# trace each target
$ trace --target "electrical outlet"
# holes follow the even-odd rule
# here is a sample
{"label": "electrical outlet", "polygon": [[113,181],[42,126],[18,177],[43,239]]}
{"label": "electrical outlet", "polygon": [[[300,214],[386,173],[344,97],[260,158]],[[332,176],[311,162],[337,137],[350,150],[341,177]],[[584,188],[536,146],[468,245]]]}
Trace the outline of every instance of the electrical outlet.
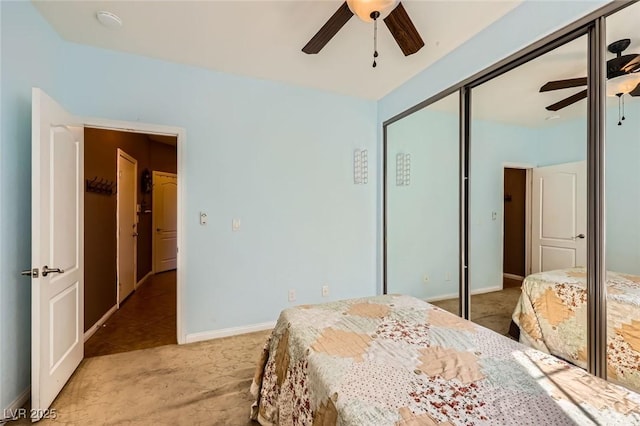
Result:
{"label": "electrical outlet", "polygon": [[290,289],[288,292],[288,301],[290,302],[294,302],[296,299],[296,290],[294,289]]}
{"label": "electrical outlet", "polygon": [[492,220],[495,221],[497,220],[497,212],[493,211],[492,214]]}
{"label": "electrical outlet", "polygon": [[428,274],[425,274],[423,277],[423,282],[426,283],[429,281],[429,277]]}
{"label": "electrical outlet", "polygon": [[322,288],[322,297],[327,297],[329,294],[329,286],[327,285],[323,285]]}

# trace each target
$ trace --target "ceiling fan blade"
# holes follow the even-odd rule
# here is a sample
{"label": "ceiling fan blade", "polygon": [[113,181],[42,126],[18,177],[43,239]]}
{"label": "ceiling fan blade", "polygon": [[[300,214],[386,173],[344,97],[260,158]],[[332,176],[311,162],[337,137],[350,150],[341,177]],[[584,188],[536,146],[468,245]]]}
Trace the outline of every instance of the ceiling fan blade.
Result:
{"label": "ceiling fan blade", "polygon": [[639,97],[640,95],[640,83],[638,83],[638,84],[629,94],[634,97]]}
{"label": "ceiling fan blade", "polygon": [[340,7],[313,37],[302,49],[303,52],[309,54],[317,54],[335,35],[346,23],[353,16],[353,12],[349,8],[345,1]]}
{"label": "ceiling fan blade", "polygon": [[570,105],[583,99],[587,98],[587,91],[586,89],[562,100],[556,103],[546,107],[547,110],[552,111],[557,111]]}
{"label": "ceiling fan blade", "polygon": [[424,46],[424,42],[411,20],[405,9],[400,2],[395,9],[383,20],[406,57],[417,52]]}
{"label": "ceiling fan blade", "polygon": [[586,76],[581,78],[577,78],[561,80],[553,81],[548,82],[540,88],[539,92],[544,92],[562,89],[582,86],[587,84],[587,80]]}

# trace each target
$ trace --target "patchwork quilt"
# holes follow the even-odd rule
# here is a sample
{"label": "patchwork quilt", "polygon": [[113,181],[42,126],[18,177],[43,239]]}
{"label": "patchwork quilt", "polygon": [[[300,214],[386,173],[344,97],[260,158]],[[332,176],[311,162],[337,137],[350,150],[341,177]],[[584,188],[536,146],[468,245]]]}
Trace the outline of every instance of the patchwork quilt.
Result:
{"label": "patchwork quilt", "polygon": [[[532,347],[565,359],[578,366],[586,368],[587,360],[587,309],[586,272],[584,267],[533,274],[527,277],[523,283],[521,296],[513,315],[513,321],[520,327],[520,341]],[[640,392],[640,276],[607,272],[607,346],[608,379]]]}
{"label": "patchwork quilt", "polygon": [[590,375],[581,369],[540,351],[530,348],[410,296],[388,295],[291,308],[283,311],[263,351],[251,388],[255,400],[250,417],[263,425],[387,425],[408,426],[431,425],[503,425],[640,424],[640,395]]}

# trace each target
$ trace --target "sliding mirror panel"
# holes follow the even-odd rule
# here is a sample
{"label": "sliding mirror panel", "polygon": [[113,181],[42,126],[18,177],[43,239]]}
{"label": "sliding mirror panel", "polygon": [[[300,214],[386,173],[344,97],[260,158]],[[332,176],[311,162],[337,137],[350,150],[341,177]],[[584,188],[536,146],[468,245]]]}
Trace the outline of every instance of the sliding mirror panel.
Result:
{"label": "sliding mirror panel", "polygon": [[459,310],[459,97],[457,92],[387,126],[385,150],[386,162],[385,202],[386,224],[385,232],[386,248],[386,292],[411,295],[438,305],[457,315]]}
{"label": "sliding mirror panel", "polygon": [[606,230],[607,306],[607,375],[608,379],[640,392],[640,24],[640,3],[636,3],[608,17],[606,21],[608,51],[606,55],[609,67],[607,83],[605,156]]}
{"label": "sliding mirror panel", "polygon": [[469,260],[470,320],[504,335],[509,335],[528,345],[557,355],[586,368],[587,316],[586,292],[587,220],[586,190],[587,114],[586,86],[588,45],[586,34],[474,88],[471,95],[470,181],[469,198]]}

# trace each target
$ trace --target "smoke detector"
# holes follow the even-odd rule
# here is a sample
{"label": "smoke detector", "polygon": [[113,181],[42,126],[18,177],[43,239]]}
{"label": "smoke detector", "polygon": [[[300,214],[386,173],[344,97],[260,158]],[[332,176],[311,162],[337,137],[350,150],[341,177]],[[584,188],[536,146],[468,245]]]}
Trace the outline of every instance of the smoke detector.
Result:
{"label": "smoke detector", "polygon": [[106,27],[111,28],[119,28],[123,26],[123,22],[121,18],[115,14],[111,12],[105,11],[100,11],[95,14],[99,22]]}

